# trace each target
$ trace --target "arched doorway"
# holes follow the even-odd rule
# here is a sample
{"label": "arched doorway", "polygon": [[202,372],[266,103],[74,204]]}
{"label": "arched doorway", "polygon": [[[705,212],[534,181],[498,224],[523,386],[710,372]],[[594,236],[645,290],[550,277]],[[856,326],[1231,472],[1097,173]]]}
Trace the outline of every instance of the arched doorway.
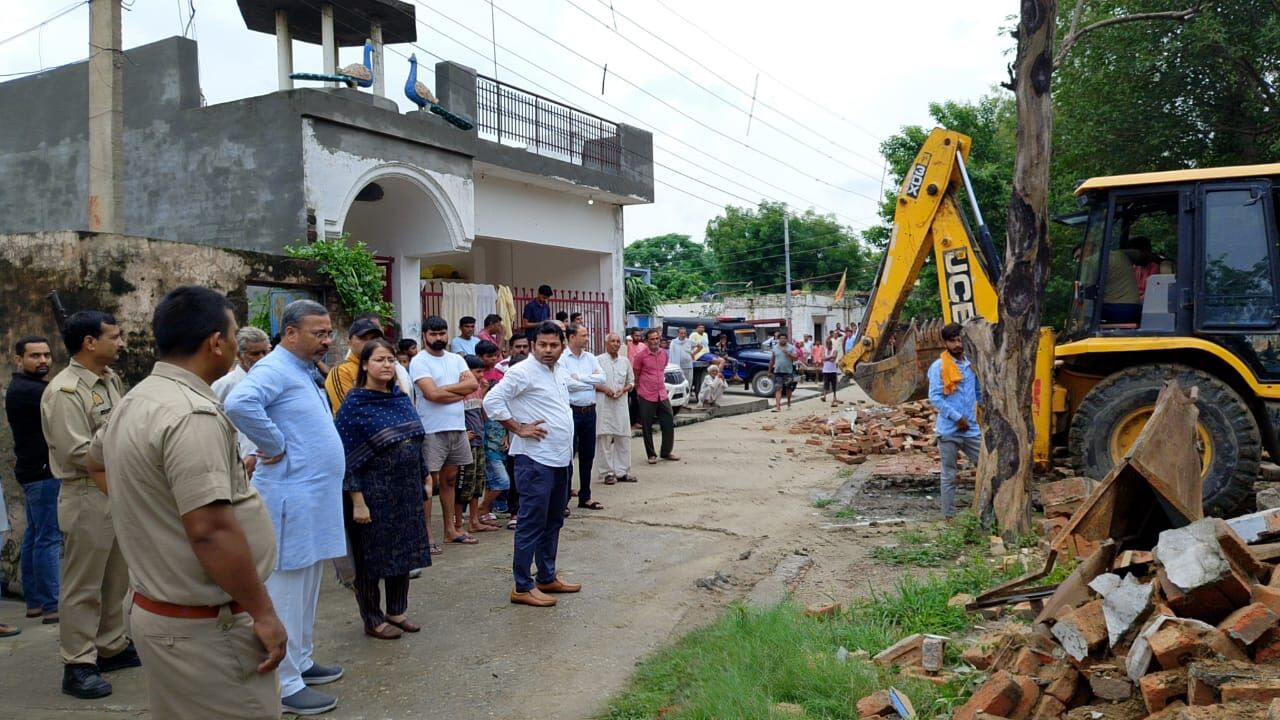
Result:
{"label": "arched doorway", "polygon": [[353,185],[342,222],[342,231],[354,241],[361,241],[388,266],[392,303],[396,306],[397,318],[405,337],[419,336],[422,315],[419,278],[424,257],[428,263],[437,262],[436,258],[458,256],[467,258],[470,244],[464,233],[461,218],[452,201],[432,178],[408,166],[391,166],[376,169],[366,174]]}

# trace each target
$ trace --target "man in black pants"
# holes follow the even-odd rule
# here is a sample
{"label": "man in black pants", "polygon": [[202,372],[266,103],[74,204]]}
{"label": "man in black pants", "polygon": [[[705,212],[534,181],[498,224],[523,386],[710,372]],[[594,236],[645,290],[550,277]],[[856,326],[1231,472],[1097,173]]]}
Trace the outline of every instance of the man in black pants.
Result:
{"label": "man in black pants", "polygon": [[567,330],[568,350],[559,356],[558,365],[564,369],[569,377],[568,386],[570,407],[573,417],[573,452],[577,456],[579,480],[578,507],[596,510],[605,509],[601,503],[592,499],[590,483],[595,452],[596,422],[596,388],[604,384],[606,378],[596,357],[586,350],[590,338],[586,325],[570,323]]}

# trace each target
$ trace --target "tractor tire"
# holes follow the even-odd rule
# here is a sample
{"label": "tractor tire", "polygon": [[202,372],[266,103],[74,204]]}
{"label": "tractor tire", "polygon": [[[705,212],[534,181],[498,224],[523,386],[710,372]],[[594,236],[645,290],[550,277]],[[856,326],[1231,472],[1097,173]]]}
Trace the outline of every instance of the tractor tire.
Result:
{"label": "tractor tire", "polygon": [[1110,376],[1093,387],[1085,397],[1071,421],[1069,447],[1072,466],[1083,475],[1098,480],[1103,479],[1121,458],[1113,437],[1125,420],[1146,409],[1153,409],[1160,390],[1168,380],[1175,379],[1182,388],[1199,387],[1198,422],[1212,444],[1208,470],[1203,479],[1203,509],[1206,515],[1229,517],[1248,502],[1258,473],[1262,448],[1260,430],[1247,405],[1231,387],[1212,375],[1188,366],[1176,364],[1151,364],[1129,368]]}

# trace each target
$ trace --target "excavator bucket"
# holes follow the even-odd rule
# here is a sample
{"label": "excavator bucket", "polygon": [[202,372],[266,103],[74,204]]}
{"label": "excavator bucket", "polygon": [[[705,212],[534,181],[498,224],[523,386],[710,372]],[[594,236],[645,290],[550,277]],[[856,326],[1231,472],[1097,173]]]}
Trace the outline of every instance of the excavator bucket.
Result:
{"label": "excavator bucket", "polygon": [[914,321],[904,330],[893,334],[892,341],[887,344],[891,349],[892,355],[881,360],[859,363],[853,374],[853,380],[874,400],[882,404],[891,405],[925,398],[928,390],[927,373],[928,365],[942,352],[941,321],[932,321],[917,325]]}

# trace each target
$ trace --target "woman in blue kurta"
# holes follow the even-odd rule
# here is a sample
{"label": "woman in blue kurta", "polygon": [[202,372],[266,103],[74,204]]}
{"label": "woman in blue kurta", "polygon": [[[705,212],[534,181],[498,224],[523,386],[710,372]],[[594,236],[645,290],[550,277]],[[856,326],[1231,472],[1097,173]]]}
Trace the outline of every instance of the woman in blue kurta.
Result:
{"label": "woman in blue kurta", "polygon": [[[343,484],[345,523],[355,568],[354,588],[366,635],[382,639],[400,638],[402,631],[417,632],[421,628],[406,616],[411,570],[431,565],[424,513],[424,483],[428,473],[423,453],[425,430],[411,402],[396,383],[396,351],[383,339],[369,341],[361,353],[355,388],[348,393],[334,421],[346,451],[346,472]],[[379,580],[386,586],[386,611],[381,606]]]}

